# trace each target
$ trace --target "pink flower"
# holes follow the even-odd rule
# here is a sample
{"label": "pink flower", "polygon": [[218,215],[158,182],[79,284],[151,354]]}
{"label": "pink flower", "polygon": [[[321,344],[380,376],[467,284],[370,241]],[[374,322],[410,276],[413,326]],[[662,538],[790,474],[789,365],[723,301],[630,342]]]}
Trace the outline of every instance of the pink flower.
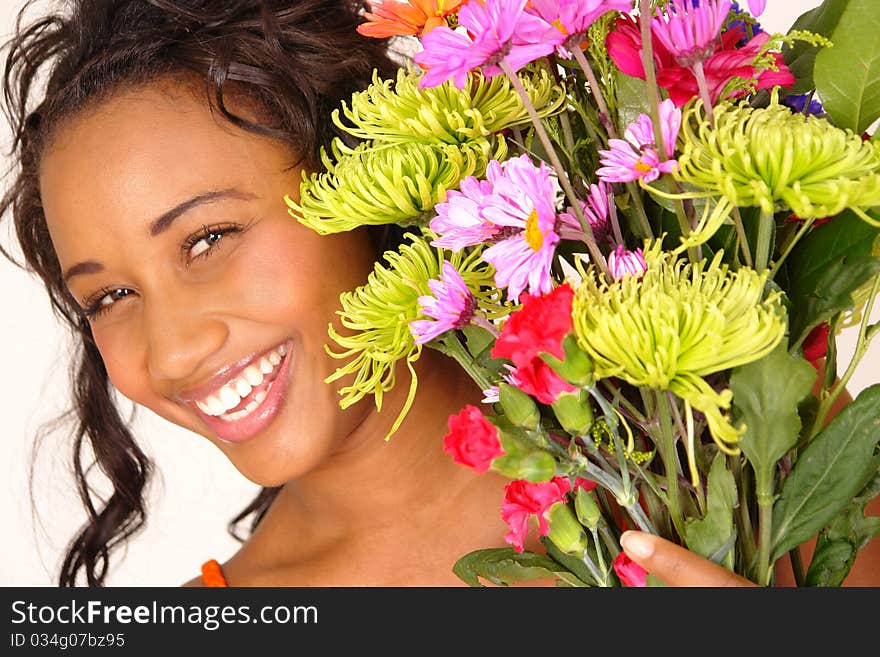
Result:
{"label": "pink flower", "polygon": [[556,232],[556,212],[555,207],[558,184],[551,175],[551,169],[542,163],[536,168],[526,154],[499,164],[494,161],[489,164],[486,177],[493,184],[494,194],[504,199],[504,204],[488,203],[481,210],[482,217],[501,229],[496,237],[500,241],[483,252],[483,259],[495,267],[495,283],[500,288],[507,287],[507,298],[516,303],[522,291],[526,289],[532,294],[547,293],[554,287],[550,271],[556,247],[561,237]]}
{"label": "pink flower", "polygon": [[626,276],[632,276],[641,277],[647,269],[647,265],[641,247],[633,251],[626,250],[622,244],[617,246],[615,250],[610,253],[608,257],[608,269],[612,276],[616,280],[620,280]]}
{"label": "pink flower", "polygon": [[631,587],[646,587],[646,583],[647,571],[642,567],[631,559],[625,552],[620,552],[618,556],[613,563],[613,568],[624,586]]}
{"label": "pink flower", "polygon": [[502,72],[498,65],[503,59],[515,72],[535,60],[550,53],[564,38],[560,31],[536,15],[523,11],[527,0],[481,0],[468,2],[460,9],[457,19],[462,31],[455,31],[445,26],[437,27],[421,38],[423,50],[414,56],[415,61],[427,71],[420,81],[421,88],[437,86],[450,79],[460,88],[464,88],[468,72],[480,67],[487,78]]}
{"label": "pink flower", "polygon": [[460,190],[448,190],[446,201],[435,205],[434,209],[438,214],[429,223],[430,229],[441,236],[431,242],[432,246],[449,249],[456,252],[466,247],[481,244],[493,239],[502,229],[482,216],[482,208],[492,203],[503,204],[505,200],[493,194],[493,183],[487,180],[480,180],[470,175],[460,182]]}
{"label": "pink flower", "polygon": [[[755,91],[775,86],[791,86],[795,80],[785,63],[780,53],[772,53],[777,70],[766,69],[759,72],[754,64],[770,36],[765,33],[758,34],[738,49],[738,44],[748,37],[743,25],[736,25],[723,33],[713,55],[704,62],[703,66],[710,97],[713,103],[721,98],[728,83],[737,78],[753,81]],[[654,36],[652,40],[658,86],[668,90],[670,99],[680,107],[699,94],[698,83],[690,67],[682,66],[658,39]],[[626,15],[617,20],[615,29],[606,38],[606,46],[610,56],[620,70],[630,76],[645,79],[645,74],[641,59],[641,37],[638,20]],[[731,94],[734,98],[745,92],[741,89]]]}
{"label": "pink flower", "polygon": [[[590,184],[590,193],[585,201],[579,201],[583,213],[589,224],[595,238],[599,243],[606,238],[609,232],[609,220],[611,187],[603,181],[599,184]],[[560,230],[560,235],[563,239],[572,238],[577,239],[577,235],[583,232],[579,221],[573,207],[568,207],[566,211],[559,214]]]}
{"label": "pink flower", "polygon": [[683,66],[691,66],[695,63],[704,61],[714,54],[715,44],[731,8],[731,0],[701,0],[697,2],[690,0],[671,0],[665,11],[651,20],[651,32],[679,62]]}
{"label": "pink flower", "polygon": [[748,5],[750,13],[754,16],[760,16],[765,9],[766,5],[766,0],[748,0]]}
{"label": "pink flower", "polygon": [[523,480],[516,480],[506,485],[501,515],[510,528],[504,539],[513,546],[517,552],[524,552],[524,541],[528,532],[528,523],[531,516],[537,516],[539,524],[538,536],[546,536],[549,531],[549,523],[544,513],[554,504],[563,500],[570,489],[570,481],[564,477],[555,477],[550,482],[534,483]]}
{"label": "pink flower", "polygon": [[456,415],[450,416],[448,422],[449,432],[444,438],[444,451],[452,456],[453,461],[472,468],[478,472],[484,472],[489,469],[492,461],[505,453],[501,445],[496,427],[483,416],[479,409],[472,405],[468,405]]}
{"label": "pink flower", "polygon": [[632,7],[632,0],[532,0],[527,5],[526,12],[535,14],[556,28],[563,34],[565,41],[557,47],[557,53],[564,58],[571,58],[570,49],[579,45],[583,41],[590,26],[600,17],[610,11],[629,11]]}
{"label": "pink flower", "polygon": [[[610,149],[599,151],[601,167],[597,172],[597,176],[606,183],[631,182],[642,179],[647,183],[657,180],[661,174],[673,171],[678,165],[677,161],[671,159],[661,162],[655,142],[653,124],[650,117],[642,113],[636,122],[630,125],[625,132],[626,140],[614,139],[609,140]],[[681,122],[681,111],[675,107],[672,101],[668,99],[661,103],[659,109],[664,147],[667,158],[671,158],[675,150],[675,146]]]}
{"label": "pink flower", "polygon": [[415,339],[415,344],[424,344],[448,331],[462,328],[470,323],[476,309],[476,300],[459,273],[449,261],[443,261],[440,279],[432,279],[427,282],[432,294],[419,297],[418,301],[422,313],[434,320],[418,320],[410,322],[410,330]]}
{"label": "pink flower", "polygon": [[526,364],[542,353],[549,353],[560,359],[564,357],[562,342],[571,330],[573,323],[571,315],[574,292],[568,283],[557,287],[551,292],[542,296],[524,295],[522,307],[507,319],[491,351],[491,357],[508,359],[516,365]]}
{"label": "pink flower", "polygon": [[581,477],[577,477],[574,484],[573,491],[575,492],[579,489],[583,488],[584,490],[589,492],[597,487],[597,482]]}

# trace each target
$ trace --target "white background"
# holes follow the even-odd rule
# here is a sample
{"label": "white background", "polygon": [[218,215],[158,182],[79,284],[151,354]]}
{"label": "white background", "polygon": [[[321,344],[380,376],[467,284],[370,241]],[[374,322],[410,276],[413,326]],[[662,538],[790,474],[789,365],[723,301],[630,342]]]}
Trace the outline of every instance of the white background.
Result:
{"label": "white background", "polygon": [[[4,369],[0,381],[0,410],[3,418],[0,451],[0,526],[5,536],[0,559],[0,586],[52,586],[66,543],[84,518],[67,466],[69,449],[66,431],[49,436],[36,462],[35,510],[39,515],[35,521],[28,486],[30,454],[37,428],[67,406],[68,339],[52,316],[45,292],[33,278],[0,258],[0,286],[3,309],[0,313],[0,360]],[[108,585],[176,586],[197,574],[201,562],[210,557],[224,560],[236,549],[237,543],[227,535],[225,525],[259,489],[242,477],[208,441],[166,422],[145,409],[139,409],[133,432],[146,452],[156,461],[158,474],[150,491],[148,525],[113,562]],[[770,0],[762,21],[768,30],[784,31],[799,14],[821,4],[817,1]],[[853,395],[877,380],[880,347],[875,343],[848,389]],[[0,5],[0,35],[10,34],[16,13],[23,3],[18,0],[1,0]],[[845,368],[853,349],[855,329],[847,329],[840,338],[840,365]],[[0,237],[5,245],[13,245],[7,219]],[[5,141],[8,131],[4,123],[2,137]]]}

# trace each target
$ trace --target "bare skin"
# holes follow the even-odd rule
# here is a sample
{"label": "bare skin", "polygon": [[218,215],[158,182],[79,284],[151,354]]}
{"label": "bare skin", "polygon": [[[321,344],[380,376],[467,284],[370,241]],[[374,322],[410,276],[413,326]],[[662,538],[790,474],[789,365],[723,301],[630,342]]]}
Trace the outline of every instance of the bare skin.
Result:
{"label": "bare skin", "polygon": [[[448,416],[468,403],[478,404],[482,394],[457,365],[428,349],[418,363],[419,394],[407,420],[389,443],[382,440],[402,404],[409,378],[404,372],[378,413],[369,397],[344,411],[339,408],[336,387],[322,380],[340,364],[325,353],[327,322],[337,322],[338,295],[363,283],[376,258],[363,231],[320,237],[288,216],[282,197],[296,194],[300,171],[290,167],[296,156],[282,143],[246,133],[211,115],[200,92],[169,80],[118,93],[63,125],[41,163],[41,193],[51,236],[63,271],[82,261],[98,261],[103,267],[69,278],[69,288],[75,299],[100,300],[108,311],[91,319],[92,331],[113,384],[124,396],[214,443],[245,477],[260,485],[284,487],[255,533],[222,567],[230,586],[320,586],[462,585],[450,569],[457,558],[473,549],[506,546],[499,509],[507,479],[491,473],[480,474],[456,464],[441,449]],[[222,366],[290,339],[293,343],[289,390],[284,407],[265,431],[241,443],[220,441],[190,402],[181,402],[177,395],[210,379]],[[714,582],[712,564],[686,552],[686,566],[667,572],[657,559],[667,549],[661,543],[649,565],[675,583],[674,571]],[[230,190],[235,192],[189,207],[164,231],[151,236],[150,226],[157,216],[203,194]],[[183,246],[203,225],[230,224],[239,227],[210,244],[205,239]],[[542,545],[532,535],[525,549],[542,553]],[[196,576],[184,586],[202,585]]]}

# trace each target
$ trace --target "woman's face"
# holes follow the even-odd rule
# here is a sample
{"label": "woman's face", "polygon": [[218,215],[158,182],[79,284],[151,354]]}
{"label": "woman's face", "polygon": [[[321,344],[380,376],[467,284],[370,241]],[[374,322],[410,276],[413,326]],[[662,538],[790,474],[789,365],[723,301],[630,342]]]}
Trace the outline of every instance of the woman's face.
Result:
{"label": "woman's face", "polygon": [[71,294],[91,313],[91,329],[113,384],[123,395],[172,422],[205,436],[219,447],[246,477],[262,485],[278,485],[314,467],[364,418],[369,409],[365,403],[341,412],[335,387],[322,382],[338,363],[325,353],[328,322],[333,320],[340,292],[363,284],[374,260],[365,232],[320,237],[288,215],[283,196],[297,194],[301,171],[290,168],[295,155],[280,142],[247,133],[214,116],[200,96],[168,81],[122,92],[63,125],[45,153],[40,170],[41,195],[51,237]]}

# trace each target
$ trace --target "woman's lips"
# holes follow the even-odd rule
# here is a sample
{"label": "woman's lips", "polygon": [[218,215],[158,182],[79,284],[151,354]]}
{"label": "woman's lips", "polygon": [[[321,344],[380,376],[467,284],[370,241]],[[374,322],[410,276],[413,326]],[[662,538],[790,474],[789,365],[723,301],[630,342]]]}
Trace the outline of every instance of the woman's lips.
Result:
{"label": "woman's lips", "polygon": [[287,352],[276,369],[274,378],[255,388],[248,397],[257,394],[261,389],[265,391],[265,397],[256,408],[243,418],[235,420],[225,420],[218,416],[212,416],[205,413],[192,403],[192,407],[218,438],[226,442],[235,443],[241,443],[257,436],[269,426],[280,412],[285,402],[289,383],[290,360],[293,356],[292,349],[292,341],[286,342]]}

